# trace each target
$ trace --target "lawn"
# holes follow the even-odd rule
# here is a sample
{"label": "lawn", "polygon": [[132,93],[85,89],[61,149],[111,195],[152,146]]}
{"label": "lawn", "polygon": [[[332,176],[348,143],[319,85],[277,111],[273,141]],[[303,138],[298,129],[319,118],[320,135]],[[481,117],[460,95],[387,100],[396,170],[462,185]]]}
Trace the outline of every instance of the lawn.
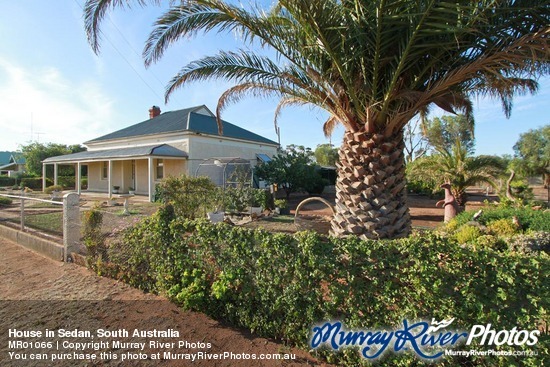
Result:
{"label": "lawn", "polygon": [[43,213],[38,214],[26,215],[25,218],[25,226],[26,226],[46,232],[58,235],[63,235],[63,213],[60,211],[57,212]]}

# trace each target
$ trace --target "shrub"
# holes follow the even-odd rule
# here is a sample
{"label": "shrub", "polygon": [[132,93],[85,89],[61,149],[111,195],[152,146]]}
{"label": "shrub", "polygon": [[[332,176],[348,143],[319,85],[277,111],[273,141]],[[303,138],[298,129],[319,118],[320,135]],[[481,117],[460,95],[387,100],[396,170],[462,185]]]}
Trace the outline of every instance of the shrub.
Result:
{"label": "shrub", "polygon": [[0,196],[0,206],[4,206],[11,205],[12,203],[12,199],[8,198],[9,197]]}
{"label": "shrub", "polygon": [[459,228],[456,232],[454,236],[458,243],[462,244],[471,243],[475,243],[475,240],[482,235],[482,232],[478,227],[469,225],[463,225],[463,226]]}
{"label": "shrub", "polygon": [[497,236],[488,234],[490,235],[481,235],[474,240],[473,239],[473,244],[478,247],[485,248],[490,248],[499,251],[505,251],[508,247],[508,246],[504,239],[500,238]]}
{"label": "shrub", "polygon": [[222,198],[223,205],[224,210],[231,212],[244,212],[249,206],[267,208],[271,207],[270,201],[272,199],[268,191],[249,187],[228,187],[224,189],[221,189],[220,195]]}
{"label": "shrub", "polygon": [[[362,241],[354,237],[339,239],[322,237],[312,232],[300,232],[294,235],[272,234],[259,230],[254,231],[222,224],[212,225],[203,220],[190,221],[179,218],[174,220],[169,208],[164,208],[126,232],[120,246],[109,248],[109,258],[116,270],[111,273],[141,289],[163,294],[184,307],[197,310],[265,336],[281,339],[306,348],[312,326],[323,320],[340,320],[348,327],[369,329],[402,325],[403,319],[414,320],[430,318],[441,320],[451,315],[456,318],[454,328],[465,330],[479,323],[498,325],[499,330],[533,330],[541,320],[547,320],[546,310],[550,308],[549,287],[546,276],[550,268],[550,257],[540,255],[536,259],[516,253],[498,252],[486,247],[473,248],[459,245],[447,238],[430,233],[398,240]],[[437,365],[502,366],[515,362],[525,366],[537,366],[537,357],[482,356],[456,357],[447,356]],[[357,351],[347,349],[340,353],[317,351],[318,355],[337,365],[356,366],[362,363]],[[379,366],[414,366],[423,364],[410,354],[388,354],[379,362]],[[548,343],[538,342],[536,351],[545,355],[549,352]]]}
{"label": "shrub", "polygon": [[250,200],[249,196],[249,192],[246,188],[242,187],[228,187],[224,190],[222,190],[223,202],[223,207],[225,211],[234,212],[243,212],[247,207]]}
{"label": "shrub", "polygon": [[[550,211],[533,210],[532,208],[524,206],[518,208],[516,207],[499,207],[484,207],[482,215],[477,221],[482,224],[485,225],[493,221],[506,218],[509,219],[516,216],[519,221],[522,230],[543,231],[550,231]],[[467,211],[459,214],[450,223],[457,228],[472,220],[475,211]]]}
{"label": "shrub", "polygon": [[250,206],[266,208],[269,208],[269,204],[268,202],[269,196],[267,191],[262,189],[260,189],[250,188],[251,194]]}
{"label": "shrub", "polygon": [[305,183],[303,188],[308,194],[313,195],[318,195],[322,194],[323,190],[324,190],[325,186],[329,185],[330,182],[326,179],[320,177],[320,176],[317,172],[315,176],[310,179]]}
{"label": "shrub", "polygon": [[510,241],[509,248],[511,251],[515,251],[529,254],[541,251],[545,252],[550,255],[550,232],[544,231],[539,231],[517,236]]}
{"label": "shrub", "polygon": [[4,186],[7,187],[12,186],[16,184],[16,182],[15,178],[11,177],[4,176],[0,176],[0,186]]}
{"label": "shrub", "polygon": [[169,177],[162,180],[156,187],[156,194],[155,200],[167,204],[173,205],[176,215],[185,218],[191,219],[205,216],[207,211],[214,211],[222,206],[220,199],[219,190],[209,178],[205,177],[198,177],[194,178],[183,175],[179,177]]}
{"label": "shrub", "polygon": [[[40,190],[42,189],[43,181],[41,177],[22,177],[20,181],[20,187],[27,187],[34,190]],[[46,187],[49,186],[53,185],[53,180],[49,178],[46,178]]]}
{"label": "shrub", "polygon": [[46,194],[50,194],[54,191],[62,191],[63,189],[63,187],[59,185],[51,185],[53,186],[49,186],[44,189],[44,193]]}
{"label": "shrub", "polygon": [[503,218],[492,221],[487,225],[488,231],[496,236],[507,237],[511,237],[519,232],[519,228],[515,226],[511,219]]}
{"label": "shrub", "polygon": [[99,263],[106,260],[107,256],[105,244],[105,238],[101,231],[103,220],[103,214],[99,209],[99,207],[95,206],[84,213],[83,220],[83,240],[88,252],[88,264],[92,269],[97,269]]}
{"label": "shrub", "polygon": [[58,176],[58,184],[64,188],[67,189],[75,189],[75,176]]}

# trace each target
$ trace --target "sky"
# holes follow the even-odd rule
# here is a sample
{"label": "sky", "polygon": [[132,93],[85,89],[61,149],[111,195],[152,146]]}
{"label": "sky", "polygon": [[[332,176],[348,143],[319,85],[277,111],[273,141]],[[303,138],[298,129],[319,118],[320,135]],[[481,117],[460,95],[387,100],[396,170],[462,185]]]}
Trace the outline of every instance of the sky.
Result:
{"label": "sky", "polygon": [[[12,1],[2,0],[0,6],[0,151],[14,151],[31,142],[71,144],[78,144],[148,119],[148,109],[155,104],[163,111],[175,110],[204,104],[214,112],[219,97],[231,84],[218,81],[193,83],[173,93],[168,105],[164,103],[164,90],[167,83],[182,67],[193,60],[225,50],[243,48],[242,43],[232,35],[199,35],[195,38],[182,40],[169,48],[162,59],[148,69],[144,67],[141,52],[154,22],[162,12],[162,8],[154,7],[124,9],[118,8],[110,12],[102,24],[101,52],[97,56],[89,45],[85,34],[82,8],[85,0],[24,0]],[[505,118],[499,101],[485,98],[475,100],[476,154],[512,154],[514,145],[521,133],[549,124],[550,78],[539,80],[540,88],[536,95],[516,97],[511,119]],[[342,128],[336,130],[330,140],[323,135],[322,127],[327,115],[318,109],[303,107],[292,107],[284,110],[279,119],[281,146],[295,144],[315,148],[318,144],[329,143],[341,145]],[[249,98],[229,106],[222,115],[223,119],[277,142],[273,121],[277,100]]]}

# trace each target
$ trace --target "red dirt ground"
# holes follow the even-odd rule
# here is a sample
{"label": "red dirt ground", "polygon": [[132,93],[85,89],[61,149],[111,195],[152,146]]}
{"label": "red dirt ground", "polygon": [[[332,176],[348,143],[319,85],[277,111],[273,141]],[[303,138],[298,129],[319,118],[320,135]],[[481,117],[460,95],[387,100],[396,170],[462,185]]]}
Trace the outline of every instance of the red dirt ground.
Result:
{"label": "red dirt ground", "polygon": [[[324,366],[304,351],[289,348],[274,341],[254,336],[247,332],[225,326],[200,313],[183,311],[165,299],[132,288],[120,282],[97,276],[81,266],[53,261],[0,237],[0,362],[1,366],[189,366],[263,366],[267,367],[284,366]],[[176,353],[191,353],[199,351],[214,353],[232,352],[237,355],[244,353],[259,355],[265,353],[296,353],[296,359],[283,361],[234,359],[186,361],[182,360],[154,360],[123,362],[119,359],[94,362],[68,360],[57,363],[26,360],[18,362],[10,359],[7,337],[8,329],[29,330],[40,330],[77,329],[94,331],[100,328],[114,330],[121,328],[129,330],[161,330],[174,329],[180,332],[179,340],[191,342],[211,343],[211,348],[181,349],[149,349],[149,353],[168,351]],[[135,349],[113,347],[96,352],[109,350],[119,355],[129,352],[135,353]],[[176,339],[151,338],[141,338],[141,342],[151,340],[172,341]],[[43,353],[47,351],[18,349],[18,353],[28,352]],[[120,338],[124,341],[137,341],[132,338]]]}

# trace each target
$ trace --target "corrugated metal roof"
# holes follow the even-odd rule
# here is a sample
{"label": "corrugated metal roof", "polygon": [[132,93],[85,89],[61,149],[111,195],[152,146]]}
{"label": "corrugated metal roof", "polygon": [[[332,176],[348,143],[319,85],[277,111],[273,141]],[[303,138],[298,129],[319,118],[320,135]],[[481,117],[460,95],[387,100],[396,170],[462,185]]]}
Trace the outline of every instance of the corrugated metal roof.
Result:
{"label": "corrugated metal roof", "polygon": [[[125,128],[89,141],[89,143],[150,135],[187,131],[211,135],[218,135],[218,128],[215,116],[209,116],[195,112],[206,106],[199,106],[180,110],[165,112],[156,117]],[[273,145],[277,145],[277,143],[252,132],[225,121],[223,121],[223,137],[231,138],[256,142]]]}
{"label": "corrugated metal roof", "polygon": [[9,163],[10,161],[11,156],[15,153],[14,152],[4,151],[0,151],[0,165],[4,165]]}
{"label": "corrugated metal roof", "polygon": [[108,149],[93,151],[86,151],[65,155],[47,158],[42,162],[47,163],[70,162],[81,161],[88,161],[110,159],[152,156],[157,156],[179,158],[184,158],[188,157],[187,153],[181,150],[167,144],[163,144],[161,145],[156,145],[133,147],[124,148]]}

